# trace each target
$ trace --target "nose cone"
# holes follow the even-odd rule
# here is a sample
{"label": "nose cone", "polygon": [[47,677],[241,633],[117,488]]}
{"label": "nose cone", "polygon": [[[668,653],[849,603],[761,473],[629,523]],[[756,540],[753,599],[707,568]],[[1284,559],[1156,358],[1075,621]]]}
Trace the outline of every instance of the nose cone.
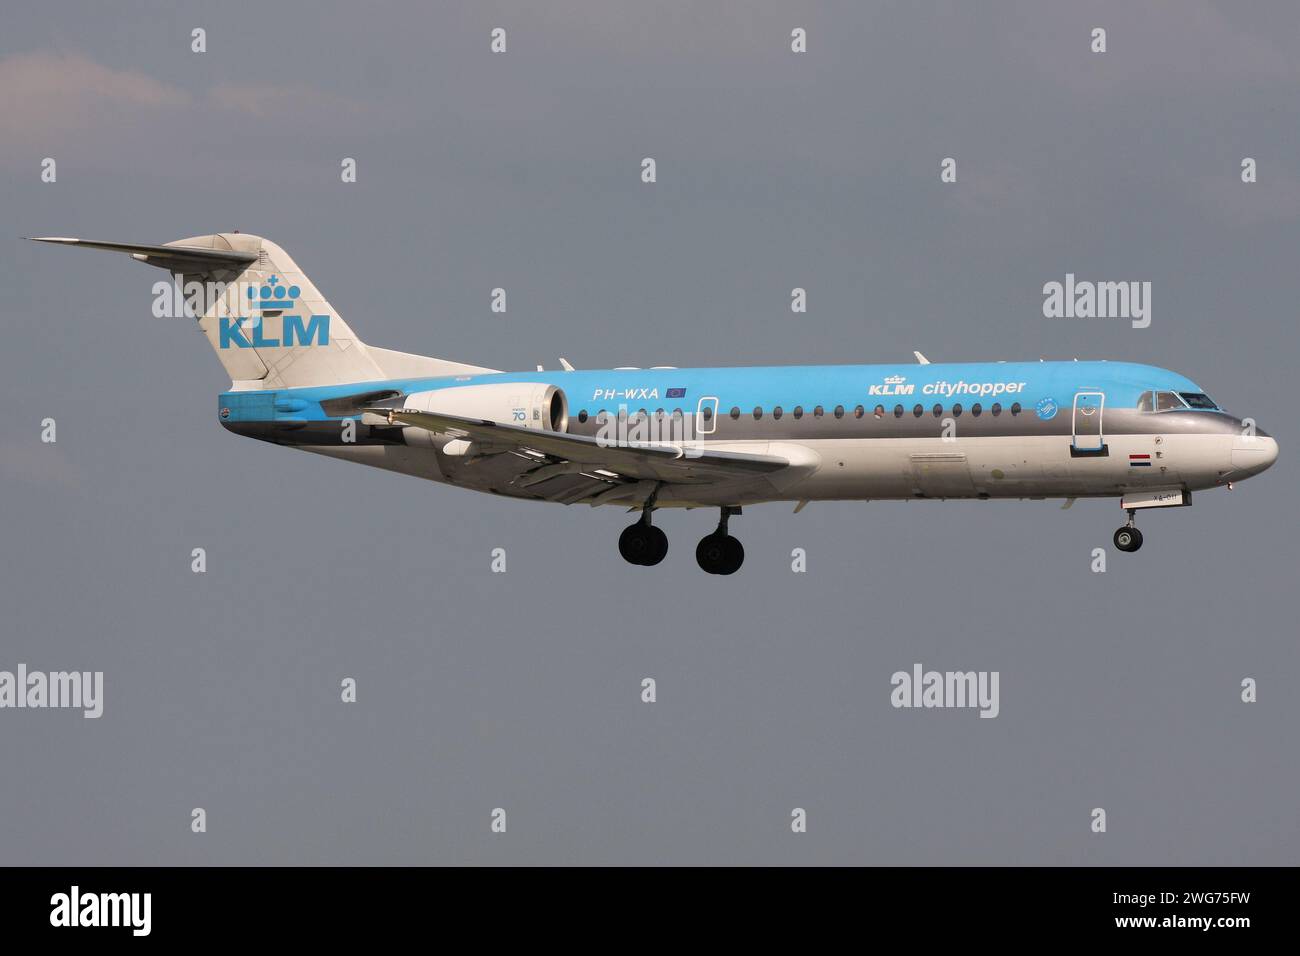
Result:
{"label": "nose cone", "polygon": [[1253,437],[1240,436],[1234,440],[1231,452],[1231,463],[1234,470],[1234,477],[1249,477],[1261,473],[1276,461],[1279,451],[1277,442],[1271,437],[1258,435]]}

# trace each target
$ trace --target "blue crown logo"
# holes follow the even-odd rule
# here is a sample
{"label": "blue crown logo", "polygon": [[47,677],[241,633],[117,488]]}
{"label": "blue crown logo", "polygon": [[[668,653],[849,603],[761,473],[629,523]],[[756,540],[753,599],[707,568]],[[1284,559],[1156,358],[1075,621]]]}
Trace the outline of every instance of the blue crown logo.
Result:
{"label": "blue crown logo", "polygon": [[271,311],[281,311],[294,305],[300,294],[299,286],[282,286],[280,278],[272,274],[261,287],[250,287],[247,292],[251,305],[264,312]]}

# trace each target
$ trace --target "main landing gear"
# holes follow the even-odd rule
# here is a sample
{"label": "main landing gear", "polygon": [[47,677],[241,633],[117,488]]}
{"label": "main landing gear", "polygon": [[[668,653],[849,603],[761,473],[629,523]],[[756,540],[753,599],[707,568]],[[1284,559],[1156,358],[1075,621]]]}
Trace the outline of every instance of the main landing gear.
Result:
{"label": "main landing gear", "polygon": [[742,510],[738,507],[722,506],[719,525],[715,531],[701,539],[696,548],[696,559],[701,569],[710,574],[729,575],[735,573],[744,562],[744,548],[735,537],[728,535],[728,519],[733,515],[739,515]]}
{"label": "main landing gear", "polygon": [[651,508],[647,507],[643,511],[641,519],[626,528],[619,537],[619,551],[623,558],[631,564],[645,566],[657,565],[664,559],[668,550],[668,541],[665,532],[651,524]]}
{"label": "main landing gear", "polygon": [[1127,524],[1116,531],[1113,538],[1115,547],[1122,552],[1135,552],[1142,546],[1143,536],[1135,525],[1135,509],[1128,509],[1127,513],[1129,517]]}
{"label": "main landing gear", "polygon": [[[744,549],[739,541],[728,534],[728,519],[741,513],[740,507],[723,506],[717,529],[700,540],[696,550],[696,558],[701,569],[710,574],[730,575],[740,568],[744,559]],[[643,566],[657,565],[665,558],[668,548],[668,541],[663,531],[651,524],[652,502],[643,507],[641,518],[622,532],[619,541],[619,551],[623,558],[631,564]]]}

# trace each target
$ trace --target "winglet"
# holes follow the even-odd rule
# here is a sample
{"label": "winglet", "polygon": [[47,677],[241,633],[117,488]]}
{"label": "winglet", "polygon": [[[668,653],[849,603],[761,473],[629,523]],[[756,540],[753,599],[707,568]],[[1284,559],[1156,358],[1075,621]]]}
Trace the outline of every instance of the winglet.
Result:
{"label": "winglet", "polygon": [[919,364],[924,365],[931,364],[929,360],[919,351],[914,350],[913,353]]}
{"label": "winglet", "polygon": [[574,366],[569,363],[567,359],[561,356],[559,359],[560,363],[565,371],[575,371]]}

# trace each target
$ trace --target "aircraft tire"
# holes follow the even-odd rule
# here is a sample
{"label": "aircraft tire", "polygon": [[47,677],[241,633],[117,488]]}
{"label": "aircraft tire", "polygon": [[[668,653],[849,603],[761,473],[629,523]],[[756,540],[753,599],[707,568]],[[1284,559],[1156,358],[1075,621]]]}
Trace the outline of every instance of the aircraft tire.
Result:
{"label": "aircraft tire", "polygon": [[629,563],[635,565],[647,565],[647,558],[653,555],[653,548],[652,531],[657,530],[638,521],[624,529],[620,536],[618,545],[621,556]]}
{"label": "aircraft tire", "polygon": [[715,532],[702,538],[697,546],[696,554],[697,562],[706,573],[724,575],[735,573],[744,561],[744,549],[740,542],[734,537]]}
{"label": "aircraft tire", "polygon": [[696,554],[697,563],[702,570],[711,574],[720,574],[724,566],[726,553],[725,544],[725,536],[715,532],[702,538],[697,545]]}
{"label": "aircraft tire", "polygon": [[1143,537],[1141,533],[1136,527],[1126,526],[1117,530],[1114,535],[1114,544],[1118,550],[1128,553],[1136,552],[1142,545]]}
{"label": "aircraft tire", "polygon": [[647,529],[649,538],[649,548],[640,563],[644,566],[653,566],[662,562],[668,551],[668,540],[664,531],[657,527],[652,526]]}
{"label": "aircraft tire", "polygon": [[724,541],[725,555],[725,564],[723,569],[720,573],[727,575],[733,574],[742,566],[745,556],[743,546],[739,540],[733,536],[728,535]]}

